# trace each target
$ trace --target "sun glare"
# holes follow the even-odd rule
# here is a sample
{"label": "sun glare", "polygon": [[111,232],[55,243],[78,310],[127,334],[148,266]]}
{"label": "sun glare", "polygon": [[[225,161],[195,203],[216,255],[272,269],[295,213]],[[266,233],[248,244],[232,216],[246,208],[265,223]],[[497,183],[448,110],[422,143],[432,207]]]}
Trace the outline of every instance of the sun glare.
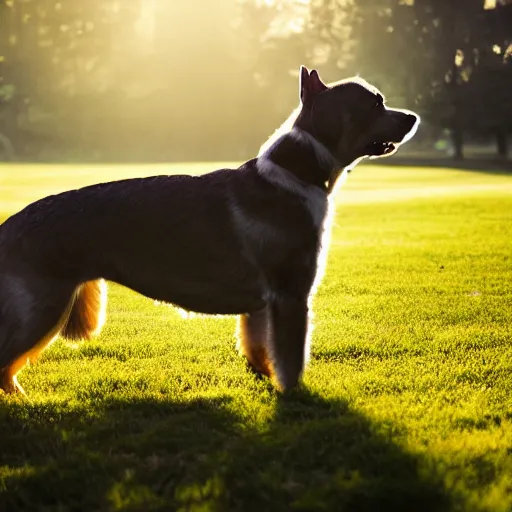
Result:
{"label": "sun glare", "polygon": [[257,6],[264,6],[271,7],[279,4],[290,5],[308,5],[310,4],[310,0],[255,0]]}

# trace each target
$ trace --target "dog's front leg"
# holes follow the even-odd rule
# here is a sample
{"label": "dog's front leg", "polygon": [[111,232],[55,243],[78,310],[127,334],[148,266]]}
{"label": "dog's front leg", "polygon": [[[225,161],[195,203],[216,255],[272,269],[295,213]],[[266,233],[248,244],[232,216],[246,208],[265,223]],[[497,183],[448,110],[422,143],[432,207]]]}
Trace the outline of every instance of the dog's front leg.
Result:
{"label": "dog's front leg", "polygon": [[271,327],[270,350],[273,366],[273,373],[280,388],[284,391],[297,385],[304,367],[308,324],[308,313],[307,298],[303,299],[289,296],[277,298],[270,303],[270,323]]}

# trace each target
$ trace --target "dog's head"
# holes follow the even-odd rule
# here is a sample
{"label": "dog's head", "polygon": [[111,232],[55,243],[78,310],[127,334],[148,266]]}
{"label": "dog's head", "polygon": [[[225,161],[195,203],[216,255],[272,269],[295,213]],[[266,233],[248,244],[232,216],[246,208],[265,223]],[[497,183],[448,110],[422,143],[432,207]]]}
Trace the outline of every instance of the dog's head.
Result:
{"label": "dog's head", "polygon": [[328,85],[324,84],[315,70],[311,71],[301,66],[300,86],[301,110],[295,122],[296,126],[308,132],[326,146],[343,168],[364,157],[376,158],[388,156],[394,153],[400,145],[410,139],[414,134],[419,123],[419,116],[410,111],[385,107],[384,97],[376,88],[359,78],[347,80]]}

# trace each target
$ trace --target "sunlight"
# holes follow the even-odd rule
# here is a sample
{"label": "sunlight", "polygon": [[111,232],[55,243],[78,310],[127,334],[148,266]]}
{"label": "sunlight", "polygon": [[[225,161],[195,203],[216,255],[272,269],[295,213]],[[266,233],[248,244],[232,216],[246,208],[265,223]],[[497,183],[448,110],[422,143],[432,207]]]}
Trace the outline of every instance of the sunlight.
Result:
{"label": "sunlight", "polygon": [[504,53],[504,56],[505,60],[511,59],[512,57],[512,42],[507,48]]}
{"label": "sunlight", "polygon": [[[512,342],[512,269],[510,252],[512,236],[512,0],[184,0],[0,0],[0,510],[409,510],[512,511]],[[421,115],[421,128],[405,110]]]}
{"label": "sunlight", "polygon": [[255,0],[257,6],[262,6],[271,7],[275,5],[282,5],[286,4],[291,5],[295,4],[296,5],[308,5],[310,4],[310,0]]}
{"label": "sunlight", "polygon": [[152,41],[154,37],[156,21],[156,17],[157,7],[156,0],[147,0],[141,3],[140,8],[140,12],[139,17],[135,24],[135,28],[139,35],[143,38],[147,40]]}

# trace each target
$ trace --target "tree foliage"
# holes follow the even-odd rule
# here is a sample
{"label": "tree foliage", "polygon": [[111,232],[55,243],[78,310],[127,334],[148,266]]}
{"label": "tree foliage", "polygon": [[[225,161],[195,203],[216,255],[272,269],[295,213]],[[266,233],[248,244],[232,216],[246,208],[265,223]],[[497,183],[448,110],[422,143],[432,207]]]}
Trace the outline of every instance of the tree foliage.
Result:
{"label": "tree foliage", "polygon": [[[512,87],[511,67],[512,63],[512,3],[508,1],[498,2],[494,9],[487,9],[484,0],[357,0],[347,1],[314,1],[312,11],[317,20],[319,40],[327,35],[333,45],[347,37],[346,26],[338,22],[341,17],[350,27],[350,37],[353,42],[352,56],[349,68],[352,73],[359,73],[384,90],[391,101],[417,110],[431,127],[439,129],[446,128],[451,130],[457,155],[461,157],[464,134],[479,135],[491,132],[500,133],[502,144],[510,130]],[[345,16],[333,16],[342,10]]]}
{"label": "tree foliage", "polygon": [[465,137],[495,137],[501,154],[506,154],[512,116],[512,1],[497,1],[494,9],[485,9],[485,0],[273,0],[221,0],[207,4],[201,0],[181,2],[158,0],[0,0],[0,135],[11,141],[20,159],[174,160],[243,158],[252,155],[264,139],[297,103],[296,84],[299,64],[318,67],[327,81],[358,73],[382,89],[392,104],[418,110],[433,134],[449,128],[460,157]]}

